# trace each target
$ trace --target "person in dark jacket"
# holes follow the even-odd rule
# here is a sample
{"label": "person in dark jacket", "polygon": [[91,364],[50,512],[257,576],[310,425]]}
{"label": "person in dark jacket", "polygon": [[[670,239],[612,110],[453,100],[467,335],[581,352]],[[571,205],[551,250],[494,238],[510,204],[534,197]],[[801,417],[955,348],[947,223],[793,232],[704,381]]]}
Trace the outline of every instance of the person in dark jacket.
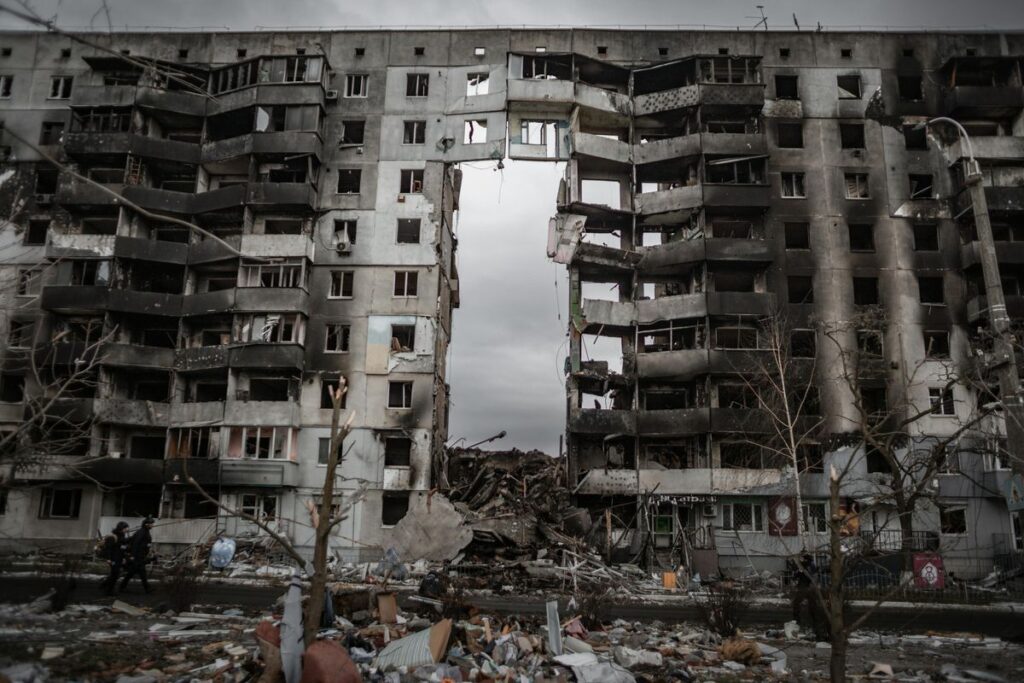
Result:
{"label": "person in dark jacket", "polygon": [[111,533],[104,537],[99,555],[109,563],[109,575],[101,584],[102,591],[108,595],[114,594],[124,562],[125,556],[126,532],[129,526],[125,521],[119,521]]}
{"label": "person in dark jacket", "polygon": [[152,544],[151,529],[154,524],[153,518],[146,518],[143,522],[141,527],[131,538],[128,543],[128,561],[127,570],[120,586],[120,590],[124,591],[132,577],[139,576],[144,590],[147,594],[153,592],[148,583],[146,572],[146,565],[149,560],[150,549]]}
{"label": "person in dark jacket", "polygon": [[825,640],[824,616],[816,587],[818,570],[811,554],[805,553],[795,562],[794,585],[791,601],[793,620],[800,624],[803,606],[806,602],[812,627],[818,640]]}

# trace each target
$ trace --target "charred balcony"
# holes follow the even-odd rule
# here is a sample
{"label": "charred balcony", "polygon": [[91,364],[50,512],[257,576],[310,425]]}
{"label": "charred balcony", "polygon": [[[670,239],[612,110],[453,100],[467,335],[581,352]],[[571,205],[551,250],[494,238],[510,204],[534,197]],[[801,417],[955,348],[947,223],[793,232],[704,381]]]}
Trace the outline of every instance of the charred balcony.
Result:
{"label": "charred balcony", "polygon": [[1024,91],[1022,87],[1020,57],[956,57],[948,61],[941,70],[946,90],[944,108],[946,113],[955,116],[1014,116],[1024,108]]}
{"label": "charred balcony", "polygon": [[85,160],[115,156],[133,155],[142,158],[155,159],[194,164],[200,161],[200,148],[196,144],[168,139],[149,137],[127,131],[101,132],[73,130],[64,135],[63,149],[70,158]]}

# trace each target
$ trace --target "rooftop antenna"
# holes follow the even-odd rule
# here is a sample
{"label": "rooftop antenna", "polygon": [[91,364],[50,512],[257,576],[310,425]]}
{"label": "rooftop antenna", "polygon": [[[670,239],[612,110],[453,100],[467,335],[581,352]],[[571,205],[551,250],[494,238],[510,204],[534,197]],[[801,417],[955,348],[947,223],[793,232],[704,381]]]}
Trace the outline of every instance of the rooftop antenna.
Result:
{"label": "rooftop antenna", "polygon": [[800,29],[800,26],[797,19],[795,12],[792,15],[793,21],[797,31],[801,30]]}
{"label": "rooftop antenna", "polygon": [[759,21],[754,25],[753,29],[755,29],[762,25],[764,26],[764,30],[768,31],[767,18],[764,12],[764,5],[756,5],[756,7],[760,12],[760,17],[754,16],[747,16],[744,18],[753,19],[759,19]]}

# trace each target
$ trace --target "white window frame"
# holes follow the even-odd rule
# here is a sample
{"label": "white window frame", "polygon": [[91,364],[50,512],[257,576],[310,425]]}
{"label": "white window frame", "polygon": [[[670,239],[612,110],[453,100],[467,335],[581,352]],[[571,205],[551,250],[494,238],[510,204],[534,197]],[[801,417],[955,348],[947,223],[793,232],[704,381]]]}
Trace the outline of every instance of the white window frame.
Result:
{"label": "white window frame", "polygon": [[73,87],[74,77],[69,75],[55,75],[50,77],[50,89],[47,99],[58,100],[63,100],[70,99]]}
{"label": "white window frame", "polygon": [[[788,198],[801,199],[806,198],[805,172],[782,172],[780,175],[780,184],[781,198]],[[799,194],[797,194],[798,188],[796,188],[799,183]]]}
{"label": "white window frame", "polygon": [[364,73],[351,73],[346,75],[344,98],[366,98],[368,95],[368,83],[369,75]]}
{"label": "white window frame", "polygon": [[[387,408],[390,410],[412,410],[412,402],[414,383],[411,381],[401,380],[403,381],[389,381],[388,386]],[[396,384],[403,385],[402,405],[391,405],[391,387]]]}
{"label": "white window frame", "polygon": [[[259,493],[244,493],[239,495],[239,510],[262,521],[272,520],[276,520],[280,518],[280,498],[276,495],[270,495]],[[270,517],[266,517],[266,505],[269,501],[273,501],[274,516]]]}
{"label": "white window frame", "polygon": [[[801,518],[801,526],[804,533],[819,534],[823,534],[828,533],[828,522],[829,518],[828,507],[828,503],[823,501],[807,501],[803,503],[803,508]],[[821,511],[820,516],[812,515],[811,512],[812,507]]]}
{"label": "white window frame", "polygon": [[984,465],[985,471],[1007,471],[1011,469],[1010,462],[1010,455],[1008,451],[1008,443],[1006,437],[998,436],[990,436],[987,440],[987,449],[984,455]]}
{"label": "white window frame", "polygon": [[[340,299],[342,300],[354,298],[354,279],[355,271],[351,270],[331,270],[330,275],[331,279],[328,292],[328,299]],[[350,292],[347,296],[345,293],[345,279],[349,280]],[[337,293],[335,293],[335,286],[337,283]]]}
{"label": "white window frame", "polygon": [[[81,515],[83,492],[82,488],[47,487],[43,489],[41,494],[40,507],[38,513],[38,519],[71,520],[79,519]],[[74,497],[77,492],[77,510],[76,514],[60,515],[53,514],[54,495],[59,492],[67,492]],[[72,507],[76,507],[73,502]]]}
{"label": "white window frame", "polygon": [[[722,528],[726,530],[735,531],[742,533],[763,533],[766,529],[764,507],[762,503],[746,502],[722,503]],[[750,529],[741,529],[735,528],[735,509],[738,507],[746,507],[750,509],[751,519]]]}
{"label": "white window frame", "polygon": [[[870,191],[870,179],[868,173],[856,173],[845,173],[844,178],[845,198],[849,200],[866,200],[871,198]],[[851,194],[851,180],[855,185],[856,192],[861,192],[861,194]]]}
{"label": "white window frame", "polygon": [[[405,120],[403,123],[403,145],[413,146],[425,144],[426,120]],[[412,141],[406,141],[406,131],[410,124],[412,124]]]}
{"label": "white window frame", "polygon": [[[487,119],[466,119],[464,122],[464,128],[463,145],[475,145],[487,143],[488,139],[487,137],[488,123]],[[475,131],[477,128],[482,129],[482,139],[473,139],[481,137],[480,133]]]}
{"label": "white window frame", "polygon": [[[279,288],[306,288],[307,277],[306,258],[285,258],[276,261],[272,260],[267,262],[242,262],[242,288],[258,287]],[[263,281],[264,276],[268,277],[273,284],[264,285]]]}
{"label": "white window frame", "polygon": [[[292,442],[292,433],[293,427],[271,426],[247,426],[243,427],[233,427],[231,431],[240,430],[240,458],[248,460],[271,460],[284,461],[289,460],[289,449]],[[249,434],[253,429],[256,433],[256,450],[252,453],[248,452]],[[260,445],[265,439],[269,439],[269,445],[267,451],[267,457],[259,457]]]}
{"label": "white window frame", "polygon": [[954,392],[952,388],[947,389],[944,387],[928,387],[929,399],[929,405],[933,412],[930,414],[934,417],[956,417],[956,412]]}
{"label": "white window frame", "polygon": [[[418,298],[418,271],[414,270],[396,270],[394,276],[393,298]],[[400,280],[402,281],[402,293],[397,293]],[[410,285],[410,281],[412,279],[414,292],[409,294]]]}
{"label": "white window frame", "polygon": [[480,96],[489,94],[489,88],[490,72],[472,72],[467,74],[467,85],[466,96],[471,97]]}
{"label": "white window frame", "polygon": [[[429,96],[429,73],[417,72],[407,73],[406,88],[406,97],[415,98],[425,98]],[[418,92],[420,90],[420,86],[425,79],[425,86],[423,94],[408,94],[410,77],[413,78],[415,83],[414,92]]]}
{"label": "white window frame", "polygon": [[[351,325],[347,323],[329,323],[325,326],[324,353],[333,354],[346,354],[350,352],[351,338]],[[330,343],[333,332],[337,345],[341,348],[332,348]]]}

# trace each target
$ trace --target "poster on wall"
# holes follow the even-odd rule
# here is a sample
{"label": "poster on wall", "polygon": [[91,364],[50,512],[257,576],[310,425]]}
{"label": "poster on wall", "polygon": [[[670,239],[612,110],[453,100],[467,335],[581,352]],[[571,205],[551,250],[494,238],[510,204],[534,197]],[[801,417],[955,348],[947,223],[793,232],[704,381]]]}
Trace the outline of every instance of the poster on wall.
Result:
{"label": "poster on wall", "polygon": [[776,536],[795,536],[798,532],[797,526],[798,520],[795,497],[777,497],[769,500],[769,534]]}
{"label": "poster on wall", "polygon": [[914,579],[915,587],[926,589],[941,589],[945,587],[945,577],[942,556],[932,553],[915,553],[912,558],[913,562]]}

